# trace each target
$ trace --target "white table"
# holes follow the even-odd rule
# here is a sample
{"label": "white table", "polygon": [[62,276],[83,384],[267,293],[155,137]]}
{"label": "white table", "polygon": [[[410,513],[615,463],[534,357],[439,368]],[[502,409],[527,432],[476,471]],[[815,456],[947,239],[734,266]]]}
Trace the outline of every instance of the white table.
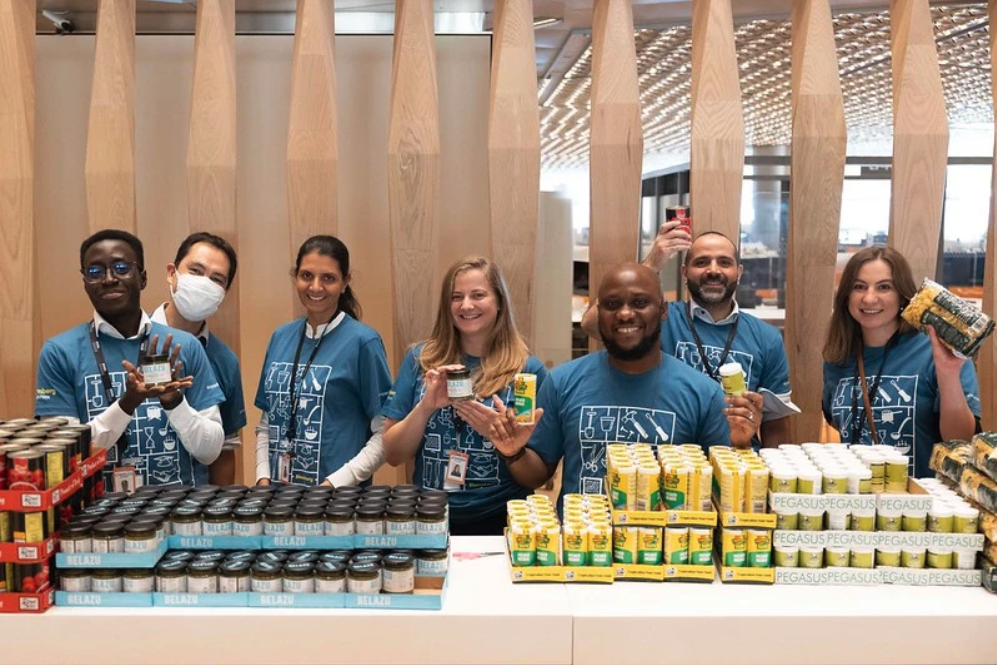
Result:
{"label": "white table", "polygon": [[570,663],[572,648],[572,623],[564,586],[512,586],[503,556],[495,555],[461,561],[460,553],[502,552],[500,538],[455,538],[448,590],[443,611],[335,610],[295,610],[260,608],[177,608],[101,609],[57,607],[40,616],[0,614],[0,635],[4,636],[0,657],[2,663],[285,663],[532,663],[543,664]]}
{"label": "white table", "polygon": [[574,615],[574,663],[789,663],[997,663],[997,598],[980,588],[887,586],[868,587],[723,585],[716,581],[712,584],[663,583],[618,583],[605,588],[588,585],[567,587],[568,599]]}

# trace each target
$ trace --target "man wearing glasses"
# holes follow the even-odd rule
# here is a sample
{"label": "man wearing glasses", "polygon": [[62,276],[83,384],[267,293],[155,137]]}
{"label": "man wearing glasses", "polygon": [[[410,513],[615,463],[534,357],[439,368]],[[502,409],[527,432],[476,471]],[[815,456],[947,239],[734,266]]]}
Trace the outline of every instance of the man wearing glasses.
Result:
{"label": "man wearing glasses", "polygon": [[[104,472],[105,484],[116,489],[152,484],[175,484],[202,485],[208,483],[208,466],[220,455],[224,436],[218,405],[224,399],[201,344],[192,335],[151,321],[141,307],[140,296],[147,283],[142,243],[135,236],[122,230],[103,230],[84,240],[80,252],[84,288],[95,310],[93,319],[46,341],[39,359],[36,399],[36,416],[63,416],[89,423],[94,446],[108,448],[108,465]],[[159,363],[167,375],[154,382],[152,359]]]}

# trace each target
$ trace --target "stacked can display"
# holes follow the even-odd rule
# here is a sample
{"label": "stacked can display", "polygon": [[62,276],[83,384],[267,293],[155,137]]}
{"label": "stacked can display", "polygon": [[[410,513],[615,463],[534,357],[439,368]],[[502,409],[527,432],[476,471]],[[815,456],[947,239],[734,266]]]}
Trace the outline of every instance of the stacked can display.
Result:
{"label": "stacked can display", "polygon": [[38,421],[24,418],[0,422],[0,590],[7,593],[0,598],[0,611],[43,611],[49,604],[47,593],[56,575],[51,561],[55,553],[58,533],[64,530],[69,517],[97,495],[101,487],[94,477],[102,463],[90,459],[90,426],[71,424],[66,418],[54,418]]}

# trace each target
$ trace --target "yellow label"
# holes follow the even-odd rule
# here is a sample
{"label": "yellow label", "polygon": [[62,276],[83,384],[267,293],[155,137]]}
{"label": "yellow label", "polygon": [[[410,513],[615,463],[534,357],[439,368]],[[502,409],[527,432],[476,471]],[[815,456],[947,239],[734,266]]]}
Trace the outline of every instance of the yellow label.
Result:
{"label": "yellow label", "polygon": [[626,564],[637,563],[638,543],[639,527],[615,527],[613,530],[613,561],[616,563],[624,563]]}
{"label": "yellow label", "polygon": [[514,402],[515,406],[516,420],[520,422],[533,423],[535,416],[536,389],[537,383],[537,376],[533,374],[520,373],[515,375],[514,382]]}
{"label": "yellow label", "polygon": [[44,541],[45,522],[47,516],[45,512],[39,512],[37,513],[25,513],[23,522],[24,530],[13,530],[13,542],[36,543]]}
{"label": "yellow label", "polygon": [[511,533],[512,547],[512,562],[514,566],[533,566],[536,562],[536,535],[532,528],[527,527],[525,528],[514,526]]}
{"label": "yellow label", "polygon": [[690,486],[690,469],[683,464],[668,464],[663,470],[662,477],[663,501],[667,510],[686,510],[690,507],[688,501]]}
{"label": "yellow label", "polygon": [[680,527],[666,527],[664,537],[665,537],[664,550],[664,560],[666,564],[685,564],[689,562],[689,552],[690,532],[688,528]]}
{"label": "yellow label", "polygon": [[613,557],[613,529],[610,525],[593,524],[587,528],[588,535],[589,557],[589,566],[607,566],[611,565]]}
{"label": "yellow label", "polygon": [[12,542],[13,536],[11,529],[10,513],[5,511],[0,511],[0,542],[6,543],[8,542]]}
{"label": "yellow label", "polygon": [[46,489],[53,489],[61,483],[64,479],[64,453],[61,451],[51,451],[46,453]]}

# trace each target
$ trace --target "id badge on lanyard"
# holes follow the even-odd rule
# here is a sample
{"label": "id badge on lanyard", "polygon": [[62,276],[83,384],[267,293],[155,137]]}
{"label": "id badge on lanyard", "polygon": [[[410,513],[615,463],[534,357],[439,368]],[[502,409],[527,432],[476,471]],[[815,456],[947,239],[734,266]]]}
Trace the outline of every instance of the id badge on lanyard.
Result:
{"label": "id badge on lanyard", "polygon": [[277,459],[277,480],[284,484],[290,484],[291,470],[294,454],[294,442],[289,438],[285,438]]}

